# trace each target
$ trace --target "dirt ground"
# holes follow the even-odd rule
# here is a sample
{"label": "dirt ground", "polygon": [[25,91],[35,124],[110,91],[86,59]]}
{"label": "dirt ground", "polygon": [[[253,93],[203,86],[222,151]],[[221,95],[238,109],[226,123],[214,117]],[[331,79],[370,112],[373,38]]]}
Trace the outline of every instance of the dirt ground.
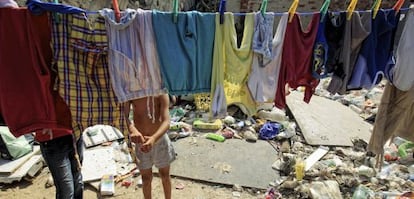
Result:
{"label": "dirt ground", "polygon": [[[257,194],[257,190],[245,189],[241,192],[239,197],[233,195],[233,190],[231,186],[227,186],[196,181],[174,177],[172,177],[172,194],[173,198],[180,199],[231,199],[235,198],[250,199],[264,198],[262,190],[260,194]],[[16,182],[12,184],[0,184],[0,198],[5,199],[46,199],[55,198],[55,186],[47,188],[45,186],[48,176],[47,169],[43,169],[35,178],[29,179],[24,179],[20,182]],[[136,185],[139,177],[133,177],[133,184],[128,188],[121,186],[121,183],[117,184],[115,190],[115,195],[111,196],[100,196],[98,191],[92,186],[88,184],[85,184],[84,199],[105,198],[130,199],[131,198],[143,198],[142,189]],[[162,185],[159,178],[155,174],[153,181],[152,195],[154,199],[164,199]],[[180,183],[184,185],[184,189],[179,190],[174,187]]]}

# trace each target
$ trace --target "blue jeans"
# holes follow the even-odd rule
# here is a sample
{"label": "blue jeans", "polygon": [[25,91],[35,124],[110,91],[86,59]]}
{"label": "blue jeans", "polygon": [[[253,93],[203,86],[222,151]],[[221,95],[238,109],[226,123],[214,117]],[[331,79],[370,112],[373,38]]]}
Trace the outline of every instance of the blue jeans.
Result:
{"label": "blue jeans", "polygon": [[[73,139],[71,135],[67,135],[50,141],[40,143],[40,148],[44,159],[52,175],[56,189],[56,199],[83,199],[83,190],[84,186],[82,178],[81,172],[78,168],[76,159],[74,158],[75,152],[74,148]],[[76,143],[77,147],[77,150],[81,163],[83,158],[83,141],[81,136]]]}

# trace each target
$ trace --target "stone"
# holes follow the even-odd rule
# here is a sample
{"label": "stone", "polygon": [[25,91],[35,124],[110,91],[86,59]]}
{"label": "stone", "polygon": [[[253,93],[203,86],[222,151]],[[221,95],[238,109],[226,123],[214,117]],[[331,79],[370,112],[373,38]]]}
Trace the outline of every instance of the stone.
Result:
{"label": "stone", "polygon": [[243,187],[242,186],[238,184],[234,184],[233,187],[233,191],[240,192],[244,191],[243,190]]}
{"label": "stone", "polygon": [[284,140],[281,145],[280,150],[280,152],[285,153],[289,153],[290,151],[290,144],[289,140]]}

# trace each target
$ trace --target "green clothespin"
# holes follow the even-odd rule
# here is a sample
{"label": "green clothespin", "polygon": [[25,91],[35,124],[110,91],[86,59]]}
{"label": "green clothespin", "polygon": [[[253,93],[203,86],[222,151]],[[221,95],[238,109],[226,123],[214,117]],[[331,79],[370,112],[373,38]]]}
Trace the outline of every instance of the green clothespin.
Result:
{"label": "green clothespin", "polygon": [[321,16],[321,20],[319,21],[323,22],[326,15],[328,11],[328,10],[331,0],[325,0],[325,1],[322,6],[320,10]]}
{"label": "green clothespin", "polygon": [[177,23],[178,19],[178,7],[179,3],[178,5],[178,0],[174,0],[173,3],[173,22],[176,23]]}
{"label": "green clothespin", "polygon": [[263,17],[265,16],[265,13],[267,9],[268,0],[263,0],[263,2],[262,2],[260,10]]}
{"label": "green clothespin", "polygon": [[[58,14],[59,13],[54,12],[53,15],[53,16],[55,23],[60,23],[60,18]],[[54,0],[55,5],[56,4],[59,4],[59,0]]]}

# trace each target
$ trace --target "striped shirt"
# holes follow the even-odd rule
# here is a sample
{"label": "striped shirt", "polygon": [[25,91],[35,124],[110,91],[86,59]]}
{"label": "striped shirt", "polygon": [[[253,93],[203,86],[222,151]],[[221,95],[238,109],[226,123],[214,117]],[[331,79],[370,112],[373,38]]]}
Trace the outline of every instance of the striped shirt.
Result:
{"label": "striped shirt", "polygon": [[115,15],[112,9],[103,9],[99,13],[106,18],[106,26],[109,42],[109,67],[113,88],[119,102],[124,102],[139,98],[151,96],[156,96],[166,94],[166,89],[163,88],[160,72],[160,64],[159,64],[152,24],[152,11],[137,10],[129,9],[123,12],[119,23],[115,22]]}
{"label": "striped shirt", "polygon": [[111,86],[108,67],[107,38],[105,28],[105,22],[103,18],[99,17],[95,19],[88,18],[83,14],[59,14],[60,22],[52,24],[52,43],[54,51],[54,60],[57,68],[59,80],[59,94],[62,96],[69,107],[72,115],[72,125],[75,135],[79,136],[81,132],[88,127],[98,124],[104,124],[113,126],[117,128],[122,132],[126,132],[122,105],[116,102],[116,98]]}

